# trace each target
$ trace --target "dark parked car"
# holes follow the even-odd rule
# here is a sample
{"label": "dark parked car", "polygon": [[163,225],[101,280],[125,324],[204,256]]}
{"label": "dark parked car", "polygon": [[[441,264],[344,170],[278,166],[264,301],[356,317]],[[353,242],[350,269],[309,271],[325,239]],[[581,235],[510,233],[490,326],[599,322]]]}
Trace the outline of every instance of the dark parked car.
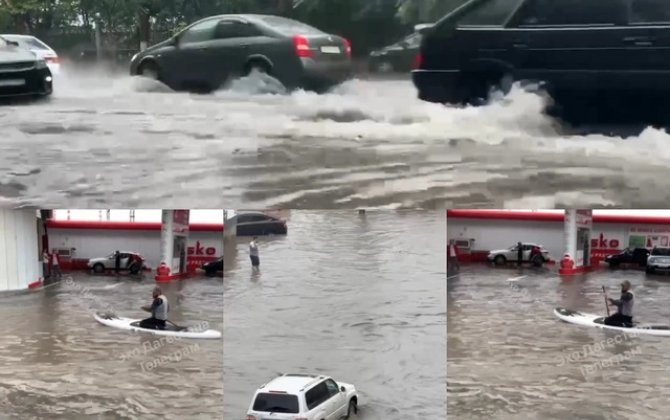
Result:
{"label": "dark parked car", "polygon": [[245,14],[241,15],[222,15],[209,17],[194,23],[174,36],[135,55],[131,61],[131,74],[155,78],[176,90],[212,91],[222,86],[229,80],[249,74],[255,70],[266,73],[280,81],[289,89],[301,88],[324,91],[350,78],[352,74],[351,46],[348,40],[322,31],[306,24],[280,16]]}
{"label": "dark parked car", "polygon": [[398,42],[380,49],[373,51],[369,54],[369,68],[372,73],[392,73],[401,72],[406,73],[411,71],[421,44],[422,35],[418,32],[414,32]]}
{"label": "dark parked car", "polygon": [[492,89],[508,92],[514,79],[542,82],[552,96],[560,102],[564,98],[588,98],[600,95],[632,95],[657,93],[661,97],[670,93],[670,7],[667,0],[618,0],[598,1],[576,0],[470,0],[443,18],[425,32],[413,77],[419,96],[423,100],[446,103],[477,103],[487,99]]}
{"label": "dark parked car", "polygon": [[646,266],[647,261],[650,251],[644,248],[635,248],[633,249],[627,248],[619,253],[606,256],[605,261],[611,268],[617,267],[621,264],[635,264],[641,267]]}
{"label": "dark parked car", "polygon": [[220,272],[222,273],[224,268],[223,257],[212,261],[204,263],[201,267],[207,276],[213,276]]}
{"label": "dark parked car", "polygon": [[234,217],[230,219],[235,221],[237,228],[237,236],[258,236],[274,234],[277,235],[283,235],[287,234],[287,226],[285,221],[262,213],[251,212],[234,215]]}
{"label": "dark parked car", "polygon": [[52,75],[46,62],[38,57],[35,53],[19,47],[18,43],[6,39],[0,36],[0,97],[39,96],[49,96],[52,92]]}

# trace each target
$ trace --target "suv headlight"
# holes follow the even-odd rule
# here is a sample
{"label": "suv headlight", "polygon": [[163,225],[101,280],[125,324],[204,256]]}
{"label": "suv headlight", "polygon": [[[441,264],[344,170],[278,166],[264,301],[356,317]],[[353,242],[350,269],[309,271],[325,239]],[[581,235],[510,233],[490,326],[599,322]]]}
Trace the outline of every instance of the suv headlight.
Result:
{"label": "suv headlight", "polygon": [[42,59],[40,59],[36,61],[36,68],[39,69],[44,69],[48,67],[46,61]]}

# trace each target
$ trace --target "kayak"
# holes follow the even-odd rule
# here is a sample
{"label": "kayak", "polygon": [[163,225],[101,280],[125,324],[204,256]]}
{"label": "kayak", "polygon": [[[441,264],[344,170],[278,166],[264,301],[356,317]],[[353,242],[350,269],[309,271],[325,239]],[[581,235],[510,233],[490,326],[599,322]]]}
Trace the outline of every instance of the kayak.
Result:
{"label": "kayak", "polygon": [[645,325],[634,322],[633,327],[627,327],[609,326],[604,324],[605,317],[600,315],[588,314],[577,311],[571,310],[562,307],[558,307],[554,309],[554,314],[563,321],[573,324],[584,326],[620,331],[624,331],[628,334],[641,334],[659,336],[670,336],[670,326],[666,325]]}
{"label": "kayak", "polygon": [[156,329],[143,328],[139,326],[141,320],[115,316],[110,314],[104,314],[96,313],[94,316],[95,320],[104,325],[115,328],[137,332],[143,332],[165,336],[170,336],[193,339],[217,339],[222,337],[221,332],[210,329],[204,330],[200,326],[192,327],[185,327],[177,326],[167,323],[165,329],[160,330]]}

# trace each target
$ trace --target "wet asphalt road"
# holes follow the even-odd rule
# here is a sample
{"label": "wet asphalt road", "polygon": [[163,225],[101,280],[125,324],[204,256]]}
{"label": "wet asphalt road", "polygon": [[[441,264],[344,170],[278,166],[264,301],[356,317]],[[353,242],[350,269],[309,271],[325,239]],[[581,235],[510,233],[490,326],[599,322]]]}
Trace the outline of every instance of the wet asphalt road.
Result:
{"label": "wet asphalt road", "polygon": [[360,420],[442,419],[446,409],[446,347],[445,222],[444,211],[416,212],[370,212],[363,218],[354,211],[291,211],[288,235],[260,239],[261,268],[257,274],[251,271],[247,248],[248,238],[241,238],[225,247],[226,269],[224,273],[224,355],[225,419],[243,419],[255,390],[281,372],[304,372],[331,375],[337,380],[354,384],[361,394]]}
{"label": "wet asphalt road", "polygon": [[523,208],[546,208],[580,206],[664,207],[670,196],[662,181],[670,174],[666,132],[650,128],[623,139],[617,134],[572,134],[542,113],[544,99],[516,88],[507,99],[482,108],[455,109],[419,101],[410,80],[354,80],[325,95],[298,92],[288,95],[266,93],[279,91],[258,77],[237,81],[225,91],[201,96],[170,92],[165,87],[145,80],[91,70],[66,72],[56,83],[54,98],[48,101],[0,107],[0,206],[87,207],[193,207],[296,208],[413,207],[436,208],[462,207]]}
{"label": "wet asphalt road", "polygon": [[[98,277],[76,274],[71,283],[65,281],[37,292],[0,295],[0,420],[64,419],[198,419],[205,420],[220,419],[223,408],[223,365],[222,340],[162,340],[152,335],[137,335],[98,324],[92,317],[92,312],[113,310],[119,316],[143,318],[147,314],[138,308],[149,303],[155,282],[146,278],[141,282],[130,281],[123,275],[120,283],[113,277]],[[164,291],[171,304],[171,321],[188,325],[206,321],[212,329],[223,331],[223,308],[221,279],[194,278],[189,280],[164,286]]]}
{"label": "wet asphalt road", "polygon": [[[606,313],[601,286],[606,286],[611,297],[615,296],[621,282],[626,279],[632,282],[636,296],[635,317],[641,323],[670,324],[667,301],[670,297],[670,277],[646,277],[642,271],[602,271],[561,281],[552,270],[544,271],[488,268],[479,266],[462,266],[460,276],[450,278],[448,282],[448,418],[453,419],[510,419],[547,420],[556,419],[651,420],[667,418],[667,402],[670,397],[670,360],[667,337],[627,336],[615,332],[571,325],[560,321],[553,314],[554,307],[559,306],[595,314]],[[527,276],[511,283],[506,279]]]}

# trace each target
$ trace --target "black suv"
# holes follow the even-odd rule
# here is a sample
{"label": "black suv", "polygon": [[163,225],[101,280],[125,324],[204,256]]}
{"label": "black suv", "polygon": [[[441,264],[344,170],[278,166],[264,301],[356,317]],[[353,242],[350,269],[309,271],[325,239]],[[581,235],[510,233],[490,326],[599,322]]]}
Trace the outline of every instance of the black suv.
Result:
{"label": "black suv", "polygon": [[443,103],[477,103],[487,99],[493,88],[508,92],[514,80],[541,82],[555,99],[568,98],[586,99],[608,95],[655,94],[660,97],[670,91],[670,0],[469,0],[425,31],[413,78],[420,99]]}
{"label": "black suv", "polygon": [[640,267],[646,266],[647,259],[650,253],[650,251],[645,248],[635,248],[633,249],[627,248],[619,253],[606,256],[605,261],[611,268],[617,267],[621,264],[636,264]]}

